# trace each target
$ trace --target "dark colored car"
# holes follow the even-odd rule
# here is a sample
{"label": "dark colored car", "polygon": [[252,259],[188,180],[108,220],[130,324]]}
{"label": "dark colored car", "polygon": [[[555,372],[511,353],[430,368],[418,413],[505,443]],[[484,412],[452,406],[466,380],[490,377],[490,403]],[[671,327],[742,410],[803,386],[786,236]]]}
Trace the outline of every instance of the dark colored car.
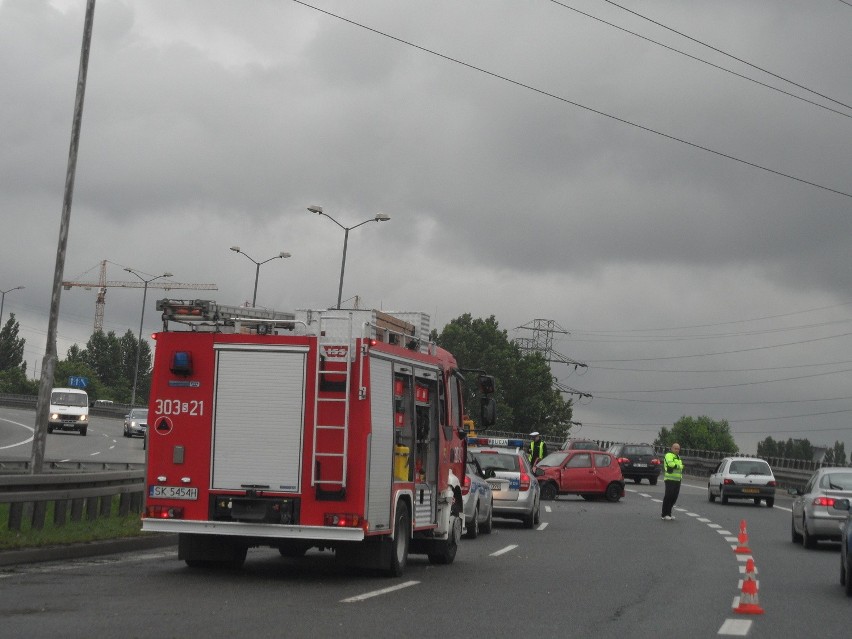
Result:
{"label": "dark colored car", "polygon": [[662,468],[661,458],[656,453],[652,445],[648,444],[630,444],[622,443],[610,446],[608,452],[615,456],[618,461],[625,480],[632,479],[637,485],[643,479],[647,479],[651,485],[656,485]]}
{"label": "dark colored car", "polygon": [[538,462],[534,471],[541,488],[541,498],[547,500],[555,499],[559,494],[577,494],[588,500],[604,497],[609,501],[616,502],[624,495],[624,481],[620,467],[615,457],[608,452],[584,450],[569,450],[552,453]]}
{"label": "dark colored car", "polygon": [[852,598],[852,510],[850,510],[850,499],[845,498],[834,501],[833,508],[838,511],[845,511],[847,517],[840,526],[841,540],[840,567],[840,582],[845,588],[846,595]]}

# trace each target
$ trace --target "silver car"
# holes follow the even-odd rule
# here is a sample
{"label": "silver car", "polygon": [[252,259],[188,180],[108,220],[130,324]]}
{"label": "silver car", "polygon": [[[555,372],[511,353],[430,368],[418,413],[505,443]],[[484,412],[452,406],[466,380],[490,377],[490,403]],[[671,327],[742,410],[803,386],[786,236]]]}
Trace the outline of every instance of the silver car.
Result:
{"label": "silver car", "polygon": [[475,539],[481,533],[487,534],[492,531],[493,511],[493,499],[491,487],[485,479],[485,475],[475,458],[469,458],[466,465],[466,473],[462,492],[463,508],[465,516],[466,538]]}
{"label": "silver car", "polygon": [[145,437],[148,425],[148,410],[145,408],[133,408],[125,418],[124,423],[124,437],[132,437],[136,436]]}
{"label": "silver car", "polygon": [[789,493],[793,495],[791,533],[794,544],[800,542],[807,548],[814,548],[818,539],[836,540],[841,540],[840,526],[846,519],[848,513],[834,508],[835,501],[845,498],[852,498],[852,468],[842,468],[826,467],[818,470],[813,474],[803,489],[789,489]]}
{"label": "silver car", "polygon": [[507,448],[477,445],[468,449],[469,454],[478,461],[492,490],[493,502],[493,515],[497,517],[521,519],[526,528],[532,528],[540,522],[540,488],[525,453],[522,448]]}
{"label": "silver car", "polygon": [[718,496],[723,504],[727,504],[730,499],[752,499],[757,506],[763,499],[768,507],[773,507],[777,483],[769,464],[765,461],[757,458],[743,457],[729,457],[722,460],[710,476],[708,483],[708,500],[713,503]]}

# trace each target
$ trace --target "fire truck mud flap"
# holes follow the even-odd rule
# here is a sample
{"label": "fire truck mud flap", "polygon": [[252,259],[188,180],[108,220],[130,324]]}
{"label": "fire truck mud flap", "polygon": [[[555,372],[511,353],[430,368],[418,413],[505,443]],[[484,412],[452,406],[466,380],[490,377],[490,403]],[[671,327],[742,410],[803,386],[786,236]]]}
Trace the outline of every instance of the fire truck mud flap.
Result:
{"label": "fire truck mud flap", "polygon": [[204,567],[214,567],[239,569],[243,564],[247,554],[247,546],[238,539],[212,535],[200,535],[183,533],[178,535],[178,559],[185,561],[188,566],[193,568]]}

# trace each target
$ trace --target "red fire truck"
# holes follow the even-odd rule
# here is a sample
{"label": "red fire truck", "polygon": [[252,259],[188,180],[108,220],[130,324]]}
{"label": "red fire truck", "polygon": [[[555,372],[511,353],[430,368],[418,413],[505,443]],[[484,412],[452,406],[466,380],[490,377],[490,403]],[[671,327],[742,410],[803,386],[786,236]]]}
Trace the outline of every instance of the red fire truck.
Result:
{"label": "red fire truck", "polygon": [[[333,550],[339,560],[398,576],[404,571],[409,552],[426,554],[432,564],[452,563],[465,524],[461,509],[466,456],[462,393],[464,379],[453,356],[429,341],[429,316],[421,313],[385,313],[373,310],[330,310],[287,313],[218,305],[210,300],[158,300],[164,329],[154,336],[156,347],[149,407],[147,495],[142,528],[146,531],[178,533],[179,558],[189,565],[243,565],[248,547],[271,546],[285,556],[300,556],[312,547]],[[479,375],[483,426],[494,422],[493,377]]]}

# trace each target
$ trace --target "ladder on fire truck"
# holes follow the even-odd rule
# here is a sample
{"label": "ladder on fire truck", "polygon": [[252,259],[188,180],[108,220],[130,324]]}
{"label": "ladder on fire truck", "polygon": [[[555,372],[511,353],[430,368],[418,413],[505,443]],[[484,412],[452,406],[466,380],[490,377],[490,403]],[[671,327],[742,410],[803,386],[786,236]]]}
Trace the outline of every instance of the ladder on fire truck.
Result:
{"label": "ladder on fire truck", "polygon": [[[327,315],[322,311],[318,324],[318,360],[316,368],[313,439],[312,456],[312,485],[316,490],[318,499],[336,500],[345,497],[347,471],[350,415],[350,396],[354,342],[352,313],[342,316]],[[320,423],[320,406],[343,403],[343,421],[334,420],[330,423]],[[340,476],[327,477],[322,470],[322,460],[339,460],[339,464],[327,464],[340,470]],[[318,451],[318,439],[321,431],[339,434],[322,439],[337,443]],[[330,323],[347,324],[343,330],[330,330]],[[322,410],[323,415],[338,415],[340,410]],[[337,381],[329,384],[328,378],[344,377],[343,382]],[[333,387],[335,396],[330,397],[328,392],[321,390]],[[344,396],[339,396],[341,390]]]}

